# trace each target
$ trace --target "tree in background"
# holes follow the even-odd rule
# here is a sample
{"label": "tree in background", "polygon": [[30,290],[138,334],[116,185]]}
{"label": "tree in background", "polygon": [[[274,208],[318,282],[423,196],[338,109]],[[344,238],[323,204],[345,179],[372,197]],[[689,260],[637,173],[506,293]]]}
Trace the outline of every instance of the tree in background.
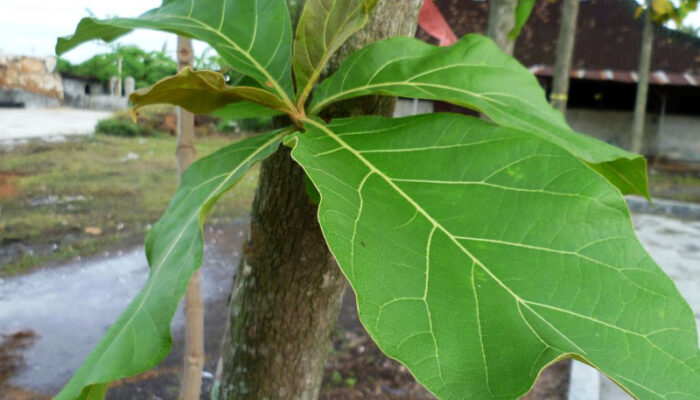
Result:
{"label": "tree in background", "polygon": [[85,78],[95,79],[107,84],[112,76],[118,76],[118,58],[122,58],[122,77],[131,76],[135,78],[136,88],[145,88],[168,76],[174,75],[178,71],[177,62],[168,55],[165,47],[158,51],[146,51],[136,46],[119,46],[113,48],[111,52],[97,55],[75,66],[63,58],[58,58],[57,69],[59,73],[72,75]]}
{"label": "tree in background", "polygon": [[631,135],[632,135],[631,149],[635,152],[641,152],[643,147],[643,136],[645,122],[649,83],[649,75],[651,66],[654,29],[651,11],[651,0],[647,0],[647,9],[644,13],[644,24],[638,71],[638,81]]}
{"label": "tree in background", "polygon": [[518,0],[490,0],[489,7],[487,35],[498,45],[501,50],[507,54],[512,55],[514,46],[514,38],[510,34],[516,26],[516,9],[518,5]]}
{"label": "tree in background", "polygon": [[687,24],[686,24],[679,26],[678,30],[689,35],[696,37],[700,37],[700,26],[695,26]]}
{"label": "tree in background", "polygon": [[579,4],[579,0],[562,0],[561,11],[561,21],[557,44],[552,93],[550,97],[552,106],[565,114],[567,105],[570,71],[575,41]]}
{"label": "tree in background", "polygon": [[[631,151],[636,152],[642,152],[644,145],[644,131],[649,83],[649,75],[651,66],[654,35],[654,24],[662,24],[670,20],[674,20],[678,26],[682,26],[682,22],[689,12],[697,8],[698,0],[683,0],[676,6],[669,0],[646,0],[646,8],[644,12],[644,30],[643,30],[638,72],[638,82],[632,128],[631,132],[632,140]],[[637,11],[637,15],[641,15],[642,11],[641,5]]]}

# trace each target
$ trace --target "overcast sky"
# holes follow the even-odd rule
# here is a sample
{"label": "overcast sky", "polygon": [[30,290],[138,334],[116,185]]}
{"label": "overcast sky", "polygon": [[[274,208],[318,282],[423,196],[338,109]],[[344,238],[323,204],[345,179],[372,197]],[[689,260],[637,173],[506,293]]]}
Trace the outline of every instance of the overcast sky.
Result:
{"label": "overcast sky", "polygon": [[[149,9],[159,6],[162,0],[0,0],[0,52],[36,56],[44,56],[53,55],[56,37],[72,34],[80,19],[89,15],[88,10],[98,17],[121,16],[127,17],[136,16]],[[147,50],[159,50],[165,45],[174,58],[176,43],[176,37],[172,34],[163,33],[146,30],[138,30],[117,40],[120,44],[136,44]],[[103,42],[96,41],[84,44],[66,53],[65,57],[72,62],[80,62],[96,54],[110,51]],[[199,54],[208,46],[198,42],[195,46],[195,53]]]}
{"label": "overcast sky", "polygon": [[[161,0],[0,0],[0,52],[36,56],[44,56],[53,55],[56,37],[72,34],[76,25],[81,18],[89,15],[88,8],[96,17],[122,16],[127,17],[136,16],[149,9],[160,5]],[[147,50],[158,50],[165,44],[169,52],[174,56],[176,43],[175,35],[143,30],[139,30],[118,40],[121,44],[136,44]],[[95,54],[107,52],[108,48],[100,42],[93,42],[79,46],[64,56],[72,62],[80,62]],[[700,12],[695,11],[687,21],[694,26],[700,25]],[[207,46],[202,43],[195,43],[195,53],[200,54]]]}

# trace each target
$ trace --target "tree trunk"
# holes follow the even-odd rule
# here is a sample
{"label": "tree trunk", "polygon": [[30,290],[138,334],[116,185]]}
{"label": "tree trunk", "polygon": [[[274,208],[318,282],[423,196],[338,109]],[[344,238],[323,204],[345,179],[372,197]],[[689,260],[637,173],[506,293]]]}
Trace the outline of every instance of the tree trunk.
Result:
{"label": "tree trunk", "polygon": [[552,106],[565,114],[567,105],[571,63],[574,47],[577,22],[579,5],[579,0],[563,0],[561,8],[561,22],[558,39],[556,53],[556,59],[554,72],[552,92],[550,98]]}
{"label": "tree trunk", "polygon": [[[198,269],[193,274],[189,281],[185,296],[184,310],[186,319],[185,332],[185,347],[183,365],[183,373],[178,400],[198,400],[200,395],[204,362],[203,308],[200,284],[200,273]],[[177,156],[179,172],[181,176],[196,157],[194,141],[194,115],[178,107],[178,130]],[[179,69],[183,69],[192,65],[192,40],[188,38],[178,37],[177,53]]]}
{"label": "tree trunk", "polygon": [[[305,172],[291,159],[289,149],[282,147],[262,164],[251,219],[250,234],[244,249],[243,259],[234,282],[231,304],[231,323],[222,353],[223,360],[221,380],[212,397],[222,399],[294,399],[313,400],[318,396],[332,330],[337,318],[340,301],[346,285],[345,279],[325,244],[317,219],[317,208],[310,201],[305,189]],[[333,60],[330,70],[334,70],[343,57],[367,43],[400,34],[413,36],[421,0],[380,0],[368,26],[350,40]],[[394,102],[374,96],[361,100],[349,101],[335,108],[332,115],[391,114]],[[303,1],[288,0],[295,16]]]}
{"label": "tree trunk", "polygon": [[515,11],[518,0],[490,0],[489,5],[489,10],[487,34],[506,54],[513,55],[514,41],[508,38],[508,34],[515,26]]}
{"label": "tree trunk", "polygon": [[650,69],[652,56],[653,38],[653,22],[651,19],[651,9],[650,2],[647,2],[647,10],[644,14],[644,28],[643,32],[638,74],[638,83],[631,135],[632,135],[632,141],[631,150],[636,153],[640,153],[643,149],[644,135],[644,130],[649,84]]}

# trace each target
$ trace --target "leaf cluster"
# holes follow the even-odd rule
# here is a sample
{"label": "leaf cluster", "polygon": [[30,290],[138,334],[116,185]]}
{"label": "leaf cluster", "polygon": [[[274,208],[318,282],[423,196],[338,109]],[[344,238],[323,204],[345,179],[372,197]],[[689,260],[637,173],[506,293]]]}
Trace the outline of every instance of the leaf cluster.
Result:
{"label": "leaf cluster", "polygon": [[[690,12],[697,10],[698,0],[681,0],[674,3],[672,0],[647,0],[647,7],[651,12],[651,17],[653,21],[659,24],[663,24],[671,20],[673,20],[678,26],[682,26],[683,22]],[[636,14],[638,17],[643,11],[643,7],[639,6],[637,9]]]}
{"label": "leaf cluster", "polygon": [[[151,273],[144,288],[115,323],[57,398],[104,398],[109,382],[150,369],[167,355],[171,341],[169,325],[192,272],[200,266],[203,252],[202,223],[215,201],[241,178],[250,166],[272,154],[282,144],[292,148],[292,156],[308,174],[309,192],[317,196],[319,221],[325,240],[356,293],[361,322],[383,351],[406,365],[424,386],[441,399],[515,399],[527,392],[542,369],[559,358],[577,358],[599,369],[639,399],[700,399],[700,362],[694,316],[674,286],[642,248],[635,236],[623,194],[648,194],[645,159],[571,130],[560,113],[550,107],[534,75],[484,37],[472,34],[443,49],[408,37],[396,37],[369,45],[348,57],[330,77],[318,83],[330,58],[348,38],[368,22],[375,0],[307,0],[294,35],[285,0],[166,0],[163,5],[136,18],[83,19],[73,36],[58,39],[58,54],[90,39],[112,40],[136,28],[162,30],[203,40],[242,78],[230,85],[219,72],[185,70],[131,96],[136,106],[166,102],[200,113],[221,113],[242,118],[286,113],[294,125],[240,141],[194,163],[186,172],[169,208],[147,237],[146,247]],[[368,94],[446,101],[484,114],[489,120],[447,113],[393,119],[367,116],[325,121],[318,116],[333,103]]]}

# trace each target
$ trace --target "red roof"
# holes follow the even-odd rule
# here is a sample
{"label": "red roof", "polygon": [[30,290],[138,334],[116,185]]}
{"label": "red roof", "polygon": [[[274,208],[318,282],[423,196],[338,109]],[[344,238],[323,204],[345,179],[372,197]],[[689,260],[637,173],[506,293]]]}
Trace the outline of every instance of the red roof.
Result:
{"label": "red roof", "polygon": [[[571,75],[575,78],[627,82],[636,82],[643,24],[643,19],[634,17],[638,4],[633,0],[582,0],[580,6]],[[652,62],[652,83],[662,85],[700,86],[700,39],[684,33],[656,26]],[[555,58],[556,44],[559,29],[561,3],[539,0],[515,45],[515,57],[536,74],[542,76],[551,76]],[[473,32],[485,34],[489,2],[481,0],[436,0],[436,4],[458,36]],[[419,30],[418,36],[431,41],[426,33]]]}

